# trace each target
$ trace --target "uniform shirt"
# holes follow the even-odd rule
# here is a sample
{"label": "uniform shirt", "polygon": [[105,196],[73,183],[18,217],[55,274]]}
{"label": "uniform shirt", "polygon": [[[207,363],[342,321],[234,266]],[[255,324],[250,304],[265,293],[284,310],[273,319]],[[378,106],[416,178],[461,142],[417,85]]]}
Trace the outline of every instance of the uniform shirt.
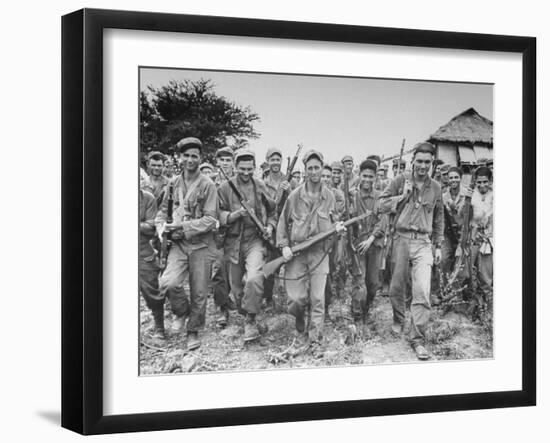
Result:
{"label": "uniform shirt", "polygon": [[395,228],[397,232],[415,232],[429,235],[436,246],[440,246],[443,239],[444,218],[441,188],[439,183],[427,176],[420,190],[415,184],[411,193],[404,204],[401,200],[406,174],[408,179],[412,180],[410,173],[400,174],[400,175],[393,179],[389,185],[382,193],[380,197],[380,207],[383,212],[395,214],[399,207],[400,213],[395,223]]}
{"label": "uniform shirt", "polygon": [[371,212],[371,214],[357,224],[356,233],[359,242],[366,240],[372,235],[375,239],[373,244],[382,248],[385,233],[387,226],[387,215],[380,212],[380,202],[379,200],[381,193],[374,189],[368,192],[359,189],[354,195],[354,202],[353,206],[354,210],[353,216],[356,216]]}
{"label": "uniform shirt", "polygon": [[[211,241],[213,241],[212,231],[216,225],[216,220],[218,209],[218,204],[216,188],[213,182],[203,174],[199,174],[195,182],[186,185],[183,175],[179,175],[171,181],[174,190],[173,201],[173,214],[174,222],[181,223],[184,236],[183,242],[188,245],[195,245],[191,248],[196,249],[205,246],[209,246]],[[168,203],[168,192],[166,192],[154,223],[161,229],[166,220]]]}
{"label": "uniform shirt", "polygon": [[335,221],[339,219],[336,209],[336,202],[335,197],[332,191],[324,185],[321,185],[320,195],[317,199],[313,199],[306,193],[306,185],[304,184],[291,192],[285,203],[282,213],[277,226],[277,246],[281,248],[287,246],[291,247],[308,239],[322,232],[326,232],[332,228]]}
{"label": "uniform shirt", "polygon": [[482,194],[476,189],[473,194],[471,203],[473,211],[472,222],[472,226],[480,232],[481,232],[490,239],[492,239],[493,231],[493,191],[489,190],[484,194]]}
{"label": "uniform shirt", "polygon": [[276,174],[269,172],[266,177],[264,181],[268,191],[269,196],[274,200],[277,201],[279,191],[279,187],[282,182],[287,178],[282,172]]}
{"label": "uniform shirt", "polygon": [[140,190],[139,207],[140,224],[139,247],[139,259],[146,259],[153,258],[155,253],[150,241],[154,236],[155,231],[154,224],[155,217],[157,213],[157,206],[155,198],[149,191]]}
{"label": "uniform shirt", "polygon": [[[240,249],[241,241],[248,241],[260,237],[261,235],[249,216],[243,217],[228,225],[228,218],[231,213],[242,208],[240,201],[228,183],[224,182],[218,189],[219,204],[220,224],[226,228],[226,235],[224,243],[225,254],[234,262],[238,262]],[[256,215],[264,226],[272,226],[274,233],[276,226],[276,213],[275,202],[269,197],[267,188],[264,182],[258,179],[251,179],[252,188],[251,186],[252,193],[245,191],[240,184],[237,177],[231,179],[252,207]]]}
{"label": "uniform shirt", "polygon": [[149,182],[146,186],[145,189],[153,194],[156,200],[159,206],[162,202],[166,188],[166,187],[170,180],[161,174],[158,180],[153,176],[151,174],[149,177]]}

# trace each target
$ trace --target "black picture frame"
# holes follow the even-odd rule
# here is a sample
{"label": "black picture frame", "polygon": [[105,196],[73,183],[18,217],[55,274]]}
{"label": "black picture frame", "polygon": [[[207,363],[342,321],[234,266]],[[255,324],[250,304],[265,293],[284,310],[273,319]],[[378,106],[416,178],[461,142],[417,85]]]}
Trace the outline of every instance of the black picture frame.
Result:
{"label": "black picture frame", "polygon": [[[524,406],[536,405],[536,38],[526,37],[415,30],[191,15],[83,9],[64,16],[62,20],[62,351],[62,426],[83,434],[93,434],[296,421]],[[522,272],[522,389],[515,391],[411,397],[402,398],[278,405],[107,416],[103,414],[103,346],[102,329],[103,241],[103,149],[102,145],[103,129],[103,32],[106,28],[308,40],[508,52],[522,54],[522,196],[523,243]]]}

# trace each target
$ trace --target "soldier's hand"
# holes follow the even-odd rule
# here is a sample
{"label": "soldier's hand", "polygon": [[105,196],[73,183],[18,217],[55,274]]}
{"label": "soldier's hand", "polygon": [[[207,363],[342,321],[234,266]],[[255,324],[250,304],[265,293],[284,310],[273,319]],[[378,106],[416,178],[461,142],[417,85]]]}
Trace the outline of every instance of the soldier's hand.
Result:
{"label": "soldier's hand", "polygon": [[473,193],[473,189],[470,188],[470,187],[466,187],[463,189],[463,193],[465,197],[472,198]]}
{"label": "soldier's hand", "polygon": [[280,189],[284,191],[288,191],[290,188],[290,184],[289,182],[285,180],[280,183]]}
{"label": "soldier's hand", "polygon": [[436,248],[434,252],[434,263],[435,265],[439,265],[441,261],[441,248]]}
{"label": "soldier's hand", "polygon": [[269,225],[265,227],[266,234],[265,237],[266,237],[265,240],[267,240],[271,239],[273,232],[273,226]]}
{"label": "soldier's hand", "polygon": [[363,241],[359,243],[359,244],[357,247],[357,252],[362,255],[364,255],[370,247],[372,243],[372,241],[369,237],[369,239]]}
{"label": "soldier's hand", "polygon": [[463,252],[461,246],[459,246],[461,245],[457,246],[455,253],[455,257],[457,257],[457,258],[461,256]]}
{"label": "soldier's hand", "polygon": [[282,249],[282,254],[285,261],[286,262],[290,261],[292,259],[293,255],[293,253],[290,247],[287,246]]}
{"label": "soldier's hand", "polygon": [[172,232],[182,227],[181,224],[174,222],[170,223],[166,223],[164,226],[164,230],[170,232]]}
{"label": "soldier's hand", "polygon": [[411,193],[413,189],[413,185],[411,181],[407,179],[406,179],[404,184],[403,191],[402,193],[403,197],[408,197],[410,193]]}
{"label": "soldier's hand", "polygon": [[229,217],[231,223],[247,215],[247,211],[243,208],[239,208],[239,209],[231,213]]}
{"label": "soldier's hand", "polygon": [[340,235],[344,234],[347,230],[347,229],[342,221],[338,222],[337,222],[335,226],[336,233],[340,234]]}

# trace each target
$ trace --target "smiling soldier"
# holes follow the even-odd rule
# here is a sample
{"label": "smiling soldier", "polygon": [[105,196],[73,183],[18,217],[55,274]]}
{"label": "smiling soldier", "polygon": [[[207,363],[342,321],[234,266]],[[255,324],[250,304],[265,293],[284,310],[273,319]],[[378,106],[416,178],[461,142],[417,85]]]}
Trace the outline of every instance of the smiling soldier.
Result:
{"label": "smiling soldier", "polygon": [[[167,295],[176,318],[172,326],[176,330],[181,330],[187,317],[187,349],[192,350],[201,346],[198,331],[203,328],[205,321],[207,294],[209,277],[209,266],[208,251],[214,244],[213,231],[216,225],[217,207],[216,187],[213,182],[199,171],[203,144],[198,138],[188,137],[179,141],[176,146],[180,153],[180,162],[182,166],[182,173],[173,179],[174,195],[173,223],[166,223],[168,203],[168,195],[165,196],[155,221],[159,232],[166,230],[172,233],[172,245],[167,258],[167,264],[160,280],[161,295]],[[184,278],[189,275],[190,295],[186,294],[184,288]]]}
{"label": "smiling soldier", "polygon": [[[441,245],[443,238],[443,210],[441,188],[439,184],[428,175],[433,161],[435,149],[430,142],[422,142],[415,146],[413,157],[413,173],[407,172],[396,177],[383,192],[380,198],[380,205],[384,212],[395,214],[393,230],[393,246],[391,258],[393,269],[389,292],[393,310],[393,320],[392,331],[396,334],[402,334],[405,317],[405,293],[409,274],[412,278],[412,292],[410,341],[419,359],[424,360],[430,357],[424,345],[426,329],[430,315],[430,291],[431,269],[434,262],[438,264],[441,258]],[[435,248],[432,254],[432,241]]]}
{"label": "smiling soldier", "polygon": [[[308,339],[314,351],[319,350],[325,311],[325,287],[329,264],[328,254],[330,240],[316,244],[294,258],[291,247],[331,228],[337,219],[335,196],[322,182],[323,158],[321,153],[315,150],[310,150],[302,157],[305,168],[305,181],[303,185],[291,192],[284,206],[277,228],[277,241],[286,262],[285,269],[286,288],[289,301],[288,312],[295,317],[296,330],[300,333],[305,332],[305,312],[309,301],[311,308],[311,316],[309,324]],[[337,226],[338,233],[346,230],[341,221]]]}

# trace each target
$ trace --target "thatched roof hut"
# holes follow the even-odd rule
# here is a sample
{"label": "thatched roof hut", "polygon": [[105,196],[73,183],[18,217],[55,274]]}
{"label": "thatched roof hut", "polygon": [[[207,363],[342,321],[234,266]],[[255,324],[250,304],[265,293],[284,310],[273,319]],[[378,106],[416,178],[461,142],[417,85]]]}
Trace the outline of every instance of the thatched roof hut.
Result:
{"label": "thatched roof hut", "polygon": [[451,119],[449,122],[439,128],[435,133],[430,136],[429,141],[437,147],[437,157],[446,163],[452,165],[476,165],[480,163],[480,160],[487,160],[492,161],[493,157],[493,122],[482,116],[473,108],[470,108]]}

